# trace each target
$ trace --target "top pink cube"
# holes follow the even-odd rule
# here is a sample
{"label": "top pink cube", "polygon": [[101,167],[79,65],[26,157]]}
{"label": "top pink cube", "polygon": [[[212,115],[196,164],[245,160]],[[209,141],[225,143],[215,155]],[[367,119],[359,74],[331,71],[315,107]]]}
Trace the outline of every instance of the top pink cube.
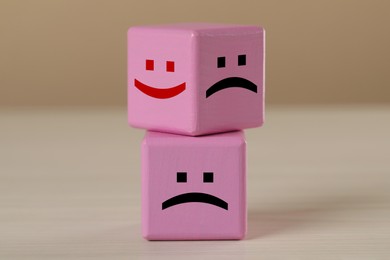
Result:
{"label": "top pink cube", "polygon": [[128,32],[128,122],[134,127],[157,131],[195,136],[256,127],[263,125],[264,112],[264,31],[261,27],[253,26],[206,24],[177,24],[175,25],[139,26],[130,28]]}

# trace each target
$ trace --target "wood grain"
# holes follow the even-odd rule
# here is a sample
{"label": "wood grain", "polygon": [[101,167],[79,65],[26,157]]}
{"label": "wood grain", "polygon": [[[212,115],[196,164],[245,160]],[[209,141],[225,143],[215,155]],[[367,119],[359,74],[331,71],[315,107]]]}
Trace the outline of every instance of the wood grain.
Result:
{"label": "wood grain", "polygon": [[389,259],[390,251],[390,137],[390,107],[288,107],[268,109],[265,127],[247,131],[248,149],[248,182],[249,234],[245,241],[181,242],[147,242],[140,237],[140,147],[143,131],[130,129],[127,125],[125,110],[106,109],[82,110],[69,109],[57,110],[0,110],[0,259],[217,259],[326,259]]}

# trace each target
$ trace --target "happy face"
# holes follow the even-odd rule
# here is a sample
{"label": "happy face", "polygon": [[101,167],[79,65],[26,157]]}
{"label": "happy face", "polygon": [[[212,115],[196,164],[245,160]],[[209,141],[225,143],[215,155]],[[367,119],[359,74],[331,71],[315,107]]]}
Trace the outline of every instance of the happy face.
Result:
{"label": "happy face", "polygon": [[[161,99],[166,99],[174,97],[178,95],[186,89],[186,83],[184,82],[176,86],[172,86],[167,88],[158,88],[151,86],[148,85],[135,78],[134,81],[134,86],[143,93],[151,97]],[[145,70],[150,71],[154,71],[155,69],[154,62],[155,64],[154,60],[150,59],[146,59],[145,64]],[[174,73],[175,71],[175,62],[173,61],[166,61],[166,72],[170,73]]]}

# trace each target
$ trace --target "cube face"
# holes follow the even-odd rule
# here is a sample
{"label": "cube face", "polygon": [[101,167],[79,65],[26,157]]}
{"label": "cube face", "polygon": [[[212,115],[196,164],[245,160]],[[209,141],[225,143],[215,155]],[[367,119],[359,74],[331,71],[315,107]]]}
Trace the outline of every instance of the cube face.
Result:
{"label": "cube face", "polygon": [[264,33],[263,28],[252,26],[219,25],[207,24],[184,24],[168,26],[132,27],[128,33],[128,116],[130,125],[145,129],[196,136],[199,135],[243,129],[262,125],[264,112]]}
{"label": "cube face", "polygon": [[[231,33],[218,33],[213,37],[209,36],[199,37],[200,63],[199,85],[201,89],[199,101],[199,116],[198,120],[200,129],[207,129],[207,133],[211,132],[216,133],[229,129],[244,129],[263,125],[264,111],[264,31],[259,28],[233,28],[228,31]],[[219,64],[218,60],[223,60],[225,64]]]}
{"label": "cube face", "polygon": [[144,237],[150,240],[200,240],[223,239],[242,239],[246,231],[246,178],[245,139],[242,131],[206,136],[195,138],[191,137],[153,132],[147,132],[143,142],[142,153],[142,225]]}
{"label": "cube face", "polygon": [[190,32],[184,32],[173,30],[164,30],[156,28],[152,28],[134,27],[129,30],[128,35],[128,119],[130,124],[136,127],[152,130],[163,130],[174,133],[188,132],[194,129],[194,125],[196,121],[194,109],[195,105],[193,86],[194,85],[192,73],[194,70],[194,54],[191,50],[192,41]]}

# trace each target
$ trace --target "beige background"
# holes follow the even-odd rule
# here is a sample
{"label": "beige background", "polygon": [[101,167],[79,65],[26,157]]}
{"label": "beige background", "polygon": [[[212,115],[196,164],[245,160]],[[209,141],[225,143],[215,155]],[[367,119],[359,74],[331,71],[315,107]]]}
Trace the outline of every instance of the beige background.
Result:
{"label": "beige background", "polygon": [[267,104],[390,103],[389,77],[390,57],[390,1],[312,1],[308,0],[294,1],[222,1],[217,0],[197,1],[168,0],[160,1],[56,1],[50,0],[28,1],[0,0],[0,106],[21,106],[126,105],[126,29],[132,25],[194,21],[264,25],[267,31]]}

